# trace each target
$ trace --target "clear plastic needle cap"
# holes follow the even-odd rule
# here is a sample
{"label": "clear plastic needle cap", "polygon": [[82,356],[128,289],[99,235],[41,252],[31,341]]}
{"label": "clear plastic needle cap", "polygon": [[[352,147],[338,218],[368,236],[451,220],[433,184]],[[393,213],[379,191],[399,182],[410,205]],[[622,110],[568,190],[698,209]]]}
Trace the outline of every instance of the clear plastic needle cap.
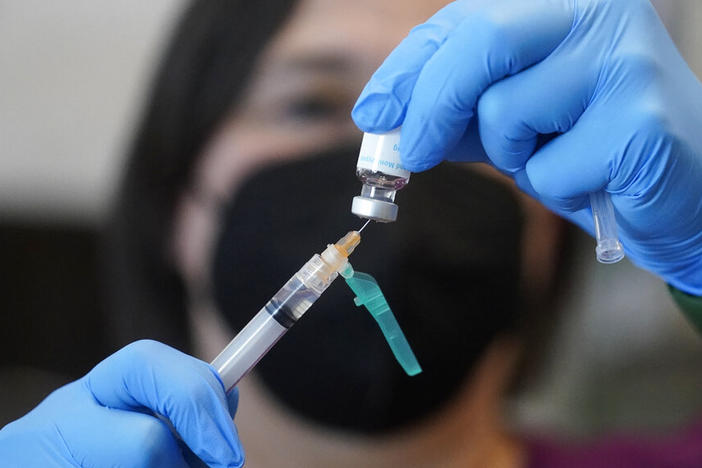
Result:
{"label": "clear plastic needle cap", "polygon": [[386,300],[377,282],[371,275],[360,272],[355,272],[349,263],[341,273],[352,290],[357,296],[354,301],[357,306],[363,305],[371,314],[378,324],[395,357],[406,373],[410,376],[418,375],[422,370],[408,342]]}

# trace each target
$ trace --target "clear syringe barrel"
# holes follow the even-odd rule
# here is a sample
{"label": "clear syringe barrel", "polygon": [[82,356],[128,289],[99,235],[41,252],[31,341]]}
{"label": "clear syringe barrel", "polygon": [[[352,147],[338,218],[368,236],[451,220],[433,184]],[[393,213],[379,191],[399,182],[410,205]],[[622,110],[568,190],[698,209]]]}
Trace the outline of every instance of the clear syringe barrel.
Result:
{"label": "clear syringe barrel", "polygon": [[219,373],[228,394],[237,383],[249,372],[268,351],[288,330],[275,319],[264,307],[235,337],[211,363]]}
{"label": "clear syringe barrel", "polygon": [[338,270],[345,266],[346,259],[360,241],[359,232],[351,231],[335,245],[329,245],[322,255],[315,254],[271,299],[235,337],[211,363],[221,377],[227,392],[231,391],[234,387],[259,361],[271,348],[297,321],[323,293],[338,275]]}

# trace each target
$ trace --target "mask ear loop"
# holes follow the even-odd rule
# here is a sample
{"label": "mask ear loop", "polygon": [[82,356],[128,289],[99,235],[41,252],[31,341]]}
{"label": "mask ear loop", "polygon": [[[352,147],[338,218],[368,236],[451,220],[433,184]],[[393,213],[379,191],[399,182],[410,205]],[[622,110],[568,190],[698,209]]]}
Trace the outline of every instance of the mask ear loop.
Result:
{"label": "mask ear loop", "polygon": [[390,308],[377,282],[371,275],[361,272],[355,272],[349,263],[339,272],[356,296],[354,301],[357,306],[365,306],[379,326],[397,361],[409,376],[414,376],[423,372],[402,330]]}

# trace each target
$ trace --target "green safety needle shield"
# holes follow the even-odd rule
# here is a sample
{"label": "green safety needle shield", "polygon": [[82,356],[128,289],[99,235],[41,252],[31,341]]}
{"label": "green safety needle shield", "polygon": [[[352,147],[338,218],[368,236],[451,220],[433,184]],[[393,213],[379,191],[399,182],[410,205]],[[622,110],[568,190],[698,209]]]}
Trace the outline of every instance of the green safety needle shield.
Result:
{"label": "green safety needle shield", "polygon": [[386,300],[377,282],[371,275],[361,272],[355,272],[349,263],[340,273],[356,296],[354,301],[357,306],[365,306],[379,326],[396,359],[409,376],[414,376],[423,372],[408,342]]}

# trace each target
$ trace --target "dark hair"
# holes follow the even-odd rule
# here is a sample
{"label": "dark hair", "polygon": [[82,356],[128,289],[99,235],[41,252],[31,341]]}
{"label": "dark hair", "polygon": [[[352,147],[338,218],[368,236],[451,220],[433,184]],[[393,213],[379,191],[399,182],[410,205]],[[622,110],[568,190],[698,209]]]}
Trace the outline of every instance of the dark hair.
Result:
{"label": "dark hair", "polygon": [[151,96],[130,153],[124,177],[106,234],[106,285],[110,330],[118,347],[136,339],[148,336],[182,349],[189,349],[185,294],[181,278],[175,271],[164,241],[170,236],[177,199],[187,185],[196,156],[243,91],[255,62],[262,49],[279,29],[294,6],[294,0],[269,0],[262,2],[243,0],[202,0],[192,2],[178,23],[152,86]]}

